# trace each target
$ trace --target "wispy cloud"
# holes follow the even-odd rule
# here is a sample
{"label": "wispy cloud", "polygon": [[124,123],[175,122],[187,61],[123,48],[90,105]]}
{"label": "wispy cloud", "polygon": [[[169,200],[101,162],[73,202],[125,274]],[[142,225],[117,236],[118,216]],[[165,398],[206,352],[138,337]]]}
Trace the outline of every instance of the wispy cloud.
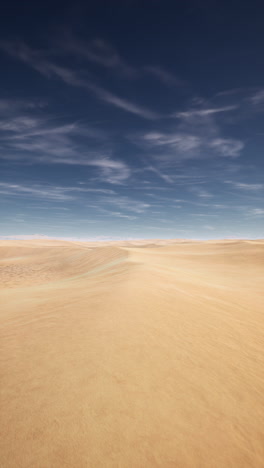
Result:
{"label": "wispy cloud", "polygon": [[8,54],[16,59],[20,60],[29,65],[43,75],[49,78],[58,78],[68,85],[85,89],[102,101],[124,110],[128,112],[149,120],[160,118],[159,114],[144,107],[134,103],[127,99],[120,97],[87,79],[88,78],[82,78],[82,76],[69,68],[52,63],[46,58],[46,54],[30,49],[27,45],[22,43],[4,42],[0,42],[0,47]]}
{"label": "wispy cloud", "polygon": [[61,51],[62,49],[67,53],[80,57],[101,66],[114,71],[124,76],[130,77],[134,77],[138,75],[138,73],[136,69],[127,64],[114,47],[102,38],[96,38],[85,42],[75,37],[68,31],[57,41]]}
{"label": "wispy cloud", "polygon": [[96,167],[102,170],[101,177],[107,181],[107,182],[115,184],[122,183],[131,176],[131,171],[127,164],[121,161],[115,161],[108,158],[104,158],[102,159],[98,159],[87,162],[88,165]]}
{"label": "wispy cloud", "polygon": [[157,65],[155,66],[146,66],[141,69],[131,66],[125,59],[121,57],[117,50],[108,42],[101,38],[95,38],[89,41],[83,41],[74,36],[73,34],[68,31],[57,42],[61,50],[82,58],[111,70],[124,77],[131,78],[138,78],[142,76],[143,72],[150,74],[166,86],[182,86],[186,83],[167,70]]}
{"label": "wispy cloud", "polygon": [[178,78],[171,73],[158,66],[145,66],[144,69],[147,73],[149,73],[156,78],[161,82],[167,86],[182,86],[185,84],[184,81]]}
{"label": "wispy cloud", "polygon": [[200,198],[207,199],[212,198],[213,196],[211,193],[206,190],[199,187],[192,187],[188,190],[193,193]]}
{"label": "wispy cloud", "polygon": [[252,208],[254,209],[250,209],[249,212],[251,214],[255,216],[260,216],[264,215],[264,209],[260,208]]}
{"label": "wispy cloud", "polygon": [[32,160],[36,163],[43,162],[55,162],[60,163],[62,158],[73,158],[77,156],[77,145],[75,141],[76,136],[86,137],[94,146],[99,136],[103,140],[103,134],[91,128],[83,127],[76,123],[64,124],[60,124],[54,119],[40,117],[33,114],[16,114],[11,117],[0,119],[0,140],[2,148],[1,158],[24,160]]}
{"label": "wispy cloud", "polygon": [[250,104],[256,105],[263,104],[264,102],[264,89],[260,89],[248,98],[248,100],[252,103]]}
{"label": "wispy cloud", "polygon": [[150,132],[143,135],[143,140],[149,144],[156,146],[168,146],[177,149],[183,153],[188,152],[192,150],[197,150],[201,146],[202,142],[201,137],[194,135],[190,135],[178,133],[168,133]]}
{"label": "wispy cloud", "polygon": [[239,156],[244,147],[244,143],[242,141],[231,138],[216,138],[209,141],[209,148],[215,149],[219,155],[226,157],[230,157],[235,158]]}
{"label": "wispy cloud", "polygon": [[111,206],[115,207],[122,212],[126,214],[129,212],[139,214],[143,213],[151,207],[151,204],[147,203],[143,201],[128,197],[129,196],[122,196],[118,195],[120,196],[114,196],[102,197],[101,199],[101,203],[102,201],[104,207],[103,209],[105,210],[107,206]]}
{"label": "wispy cloud", "polygon": [[5,116],[15,111],[24,110],[40,109],[45,107],[47,106],[47,102],[43,100],[37,100],[27,99],[29,100],[21,99],[13,99],[1,98],[0,101],[0,115],[4,113]]}
{"label": "wispy cloud", "polygon": [[177,157],[177,160],[197,158],[197,157],[204,158],[209,156],[238,157],[244,147],[244,143],[242,141],[230,138],[216,138],[200,134],[198,130],[197,134],[193,134],[185,132],[181,133],[180,132],[170,133],[151,132],[147,133],[143,136],[141,141],[151,148],[155,149],[157,153],[157,157],[161,160],[168,160]]}
{"label": "wispy cloud", "polygon": [[165,174],[157,168],[153,166],[149,166],[144,169],[152,172],[158,175],[161,179],[170,184],[174,182],[175,180],[172,176]]}
{"label": "wispy cloud", "polygon": [[31,186],[20,184],[7,183],[1,182],[0,185],[0,193],[5,195],[19,197],[34,197],[47,200],[58,201],[68,201],[75,200],[80,193],[95,193],[112,195],[116,193],[113,190],[93,188],[66,187],[61,186],[41,185],[36,184]]}
{"label": "wispy cloud", "polygon": [[[62,157],[56,152],[60,152],[60,149],[52,150],[52,145],[48,144],[46,148],[50,154],[43,156],[39,155],[36,159],[36,156],[34,160],[27,154],[23,157],[14,156],[12,159],[17,160],[26,160],[34,164],[38,163],[63,165],[84,166],[88,166],[93,167],[99,171],[98,178],[101,182],[107,182],[113,184],[121,184],[131,176],[131,170],[125,162],[114,160],[107,157],[89,155],[89,158],[81,157]],[[34,149],[40,151],[44,151],[44,147],[37,145],[19,145],[20,149],[27,149],[34,152]],[[7,159],[11,159],[8,155]]]}
{"label": "wispy cloud", "polygon": [[193,109],[193,107],[186,111],[177,113],[178,121],[175,125],[168,125],[172,129],[164,131],[164,125],[160,125],[161,129],[157,128],[146,133],[137,138],[135,136],[133,140],[147,151],[151,152],[152,157],[162,164],[172,165],[188,159],[210,159],[218,157],[222,157],[235,158],[239,156],[244,148],[244,141],[233,138],[226,137],[223,133],[219,124],[215,119],[215,115],[219,112],[236,107],[234,106],[216,109],[208,108],[205,109],[203,101],[197,103],[197,108]]}
{"label": "wispy cloud", "polygon": [[184,118],[200,116],[201,117],[225,112],[229,112],[238,109],[238,105],[229,105],[231,106],[227,106],[215,108],[192,109],[188,111],[182,112],[173,113],[172,116],[178,118]]}
{"label": "wispy cloud", "polygon": [[236,183],[235,186],[240,189],[246,190],[250,190],[257,191],[263,189],[264,185],[262,184],[250,184],[240,183]]}
{"label": "wispy cloud", "polygon": [[199,217],[203,217],[201,218],[208,217],[215,217],[213,218],[217,217],[216,218],[220,216],[216,214],[206,213],[192,213],[192,216]]}
{"label": "wispy cloud", "polygon": [[48,200],[65,201],[73,200],[75,198],[71,195],[67,194],[65,190],[57,187],[30,187],[18,184],[0,183],[0,193],[6,195],[19,197],[23,196],[43,198]]}
{"label": "wispy cloud", "polygon": [[129,221],[133,221],[137,219],[138,218],[137,216],[125,214],[120,212],[113,211],[109,211],[106,213],[110,216],[112,216],[120,218],[128,219]]}
{"label": "wispy cloud", "polygon": [[204,225],[204,227],[203,225],[204,229],[211,230],[211,231],[215,230],[215,227],[211,225]]}
{"label": "wispy cloud", "polygon": [[250,183],[246,183],[231,181],[228,180],[224,183],[230,184],[234,187],[242,190],[253,191],[253,192],[261,190],[264,188],[264,184],[254,183],[255,184]]}
{"label": "wispy cloud", "polygon": [[92,127],[86,126],[76,122],[70,123],[59,123],[57,119],[52,118],[49,116],[43,117],[43,113],[40,118],[38,114],[32,111],[26,114],[22,114],[14,112],[6,118],[0,116],[0,132],[1,158],[11,161],[16,161],[20,162],[25,161],[36,164],[51,164],[85,166],[89,166],[98,171],[98,175],[101,180],[114,184],[121,184],[131,176],[131,170],[125,162],[118,160],[112,158],[109,143],[104,132]]}
{"label": "wispy cloud", "polygon": [[88,127],[84,127],[76,123],[58,124],[55,119],[50,119],[49,117],[43,118],[36,117],[32,114],[23,115],[22,113],[14,116],[5,118],[0,119],[0,123],[1,141],[6,141],[15,142],[15,144],[19,145],[19,141],[24,142],[28,140],[33,140],[33,137],[46,137],[53,138],[74,135],[80,135],[95,138],[104,138],[103,134],[97,130]]}

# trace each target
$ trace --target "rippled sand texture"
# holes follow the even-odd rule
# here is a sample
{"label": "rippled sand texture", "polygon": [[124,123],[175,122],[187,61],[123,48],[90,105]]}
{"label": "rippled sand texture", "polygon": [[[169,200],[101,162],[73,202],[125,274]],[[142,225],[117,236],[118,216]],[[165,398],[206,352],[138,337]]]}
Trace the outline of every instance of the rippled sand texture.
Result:
{"label": "rippled sand texture", "polygon": [[0,241],[0,280],[1,284],[0,341],[1,387],[0,466],[4,468],[111,467],[115,468],[264,467],[264,296],[264,241],[184,242],[160,241],[101,244],[39,241]]}

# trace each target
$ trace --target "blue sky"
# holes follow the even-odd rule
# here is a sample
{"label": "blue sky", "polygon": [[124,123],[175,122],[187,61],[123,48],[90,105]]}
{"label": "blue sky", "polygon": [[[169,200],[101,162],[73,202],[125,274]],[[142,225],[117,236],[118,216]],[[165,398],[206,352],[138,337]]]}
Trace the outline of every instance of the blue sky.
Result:
{"label": "blue sky", "polygon": [[0,80],[1,236],[41,236],[88,239],[151,238],[192,238],[197,239],[241,237],[263,238],[264,205],[263,201],[264,183],[263,177],[264,115],[263,7],[260,2],[132,1],[65,2],[62,9],[61,2],[14,2],[6,2],[0,18],[0,51],[1,69]]}

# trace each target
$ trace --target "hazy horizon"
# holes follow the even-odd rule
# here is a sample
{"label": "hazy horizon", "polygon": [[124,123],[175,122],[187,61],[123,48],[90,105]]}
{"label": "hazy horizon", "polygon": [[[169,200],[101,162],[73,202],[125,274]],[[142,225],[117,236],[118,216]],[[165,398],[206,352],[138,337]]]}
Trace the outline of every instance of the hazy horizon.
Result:
{"label": "hazy horizon", "polygon": [[232,241],[249,240],[263,240],[263,237],[235,237],[231,236],[223,238],[217,237],[200,238],[196,237],[191,238],[185,237],[180,238],[161,237],[163,238],[151,237],[109,237],[105,236],[89,237],[84,238],[80,237],[64,237],[48,236],[35,234],[29,235],[20,235],[0,236],[0,240],[50,240],[72,241],[85,242],[108,242],[131,241],[146,241],[150,240],[179,241],[181,240],[202,242],[228,240]]}

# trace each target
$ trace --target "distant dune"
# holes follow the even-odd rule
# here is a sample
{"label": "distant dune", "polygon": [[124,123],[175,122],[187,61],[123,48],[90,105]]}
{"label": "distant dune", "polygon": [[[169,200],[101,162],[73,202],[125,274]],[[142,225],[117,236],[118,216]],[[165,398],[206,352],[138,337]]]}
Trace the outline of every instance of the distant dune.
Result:
{"label": "distant dune", "polygon": [[91,468],[223,468],[264,467],[264,240],[187,241],[161,240],[106,242],[75,242],[44,240],[2,240],[0,244],[0,405],[1,422],[0,433],[0,466],[4,468],[58,468],[62,467]]}

